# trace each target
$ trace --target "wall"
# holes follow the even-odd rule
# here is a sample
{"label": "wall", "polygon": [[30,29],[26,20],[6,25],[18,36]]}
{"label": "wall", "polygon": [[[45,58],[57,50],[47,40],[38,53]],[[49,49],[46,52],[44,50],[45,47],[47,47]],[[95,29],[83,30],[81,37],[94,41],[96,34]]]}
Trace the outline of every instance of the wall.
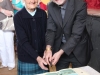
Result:
{"label": "wall", "polygon": [[46,4],[51,0],[41,0],[41,1]]}

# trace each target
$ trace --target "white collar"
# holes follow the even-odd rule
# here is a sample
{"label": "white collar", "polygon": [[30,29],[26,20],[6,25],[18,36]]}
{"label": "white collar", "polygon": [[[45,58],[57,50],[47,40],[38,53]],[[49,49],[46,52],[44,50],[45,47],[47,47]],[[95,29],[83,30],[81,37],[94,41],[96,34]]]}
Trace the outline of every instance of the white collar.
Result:
{"label": "white collar", "polygon": [[[36,9],[32,12],[31,12],[26,9],[28,13],[32,16],[34,16],[37,10]],[[25,8],[26,8],[26,7],[25,6]]]}

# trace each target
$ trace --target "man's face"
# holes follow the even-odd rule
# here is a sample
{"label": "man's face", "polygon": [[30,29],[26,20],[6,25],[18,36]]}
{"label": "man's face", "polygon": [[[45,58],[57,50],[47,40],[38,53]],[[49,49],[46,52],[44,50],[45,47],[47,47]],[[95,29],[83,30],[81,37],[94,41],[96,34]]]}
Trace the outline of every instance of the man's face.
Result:
{"label": "man's face", "polygon": [[64,4],[66,0],[51,0],[58,5],[63,5]]}
{"label": "man's face", "polygon": [[32,10],[36,8],[38,4],[38,0],[24,0],[26,8],[30,10]]}

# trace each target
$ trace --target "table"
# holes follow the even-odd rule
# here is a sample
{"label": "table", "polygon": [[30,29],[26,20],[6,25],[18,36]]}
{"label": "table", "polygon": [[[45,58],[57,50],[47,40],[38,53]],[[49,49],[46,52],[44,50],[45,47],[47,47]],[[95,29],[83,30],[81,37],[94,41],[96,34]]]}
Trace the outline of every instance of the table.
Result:
{"label": "table", "polygon": [[[83,66],[85,67],[74,68],[70,68],[72,69],[79,75],[100,75],[100,73],[95,70],[89,66]],[[46,75],[44,74],[36,74],[39,75]]]}
{"label": "table", "polygon": [[79,68],[85,71],[90,75],[100,75],[100,73],[95,70],[89,66],[83,66],[85,67],[81,67]]}

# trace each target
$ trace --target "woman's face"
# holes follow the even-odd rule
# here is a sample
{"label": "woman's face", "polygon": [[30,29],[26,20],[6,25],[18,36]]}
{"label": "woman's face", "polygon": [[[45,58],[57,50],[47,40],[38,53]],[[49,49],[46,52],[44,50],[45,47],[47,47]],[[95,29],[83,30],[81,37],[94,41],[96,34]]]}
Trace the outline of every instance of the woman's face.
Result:
{"label": "woman's face", "polygon": [[24,0],[26,8],[30,10],[34,10],[37,6],[38,4],[38,0]]}

